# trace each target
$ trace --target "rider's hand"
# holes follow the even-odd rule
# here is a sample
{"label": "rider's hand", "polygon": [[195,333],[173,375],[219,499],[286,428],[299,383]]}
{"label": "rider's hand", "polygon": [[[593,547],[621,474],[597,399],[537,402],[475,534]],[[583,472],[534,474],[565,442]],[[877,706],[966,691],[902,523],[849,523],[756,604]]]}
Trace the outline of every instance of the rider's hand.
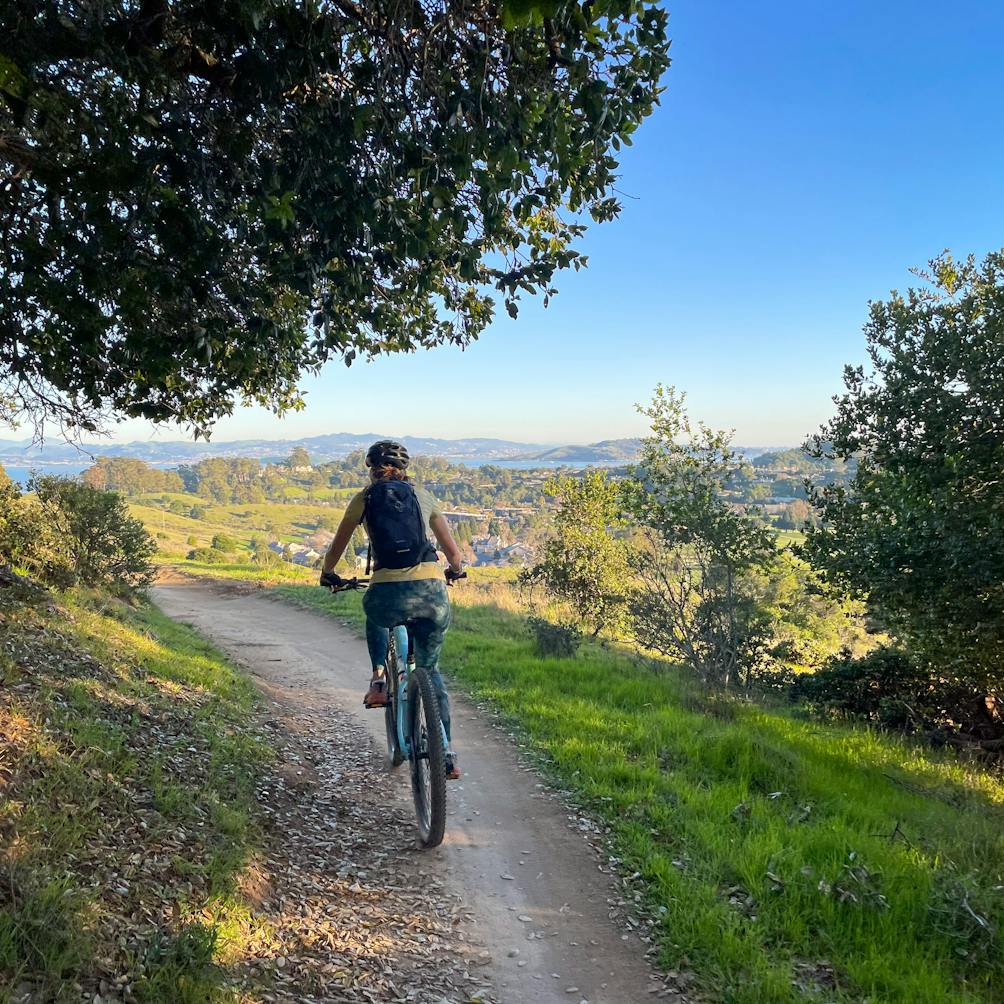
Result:
{"label": "rider's hand", "polygon": [[319,581],[320,586],[331,589],[341,588],[345,585],[345,581],[333,571],[329,572],[322,572]]}
{"label": "rider's hand", "polygon": [[448,585],[453,585],[456,581],[467,577],[467,573],[462,569],[455,570],[451,567],[448,566],[445,572],[446,581]]}

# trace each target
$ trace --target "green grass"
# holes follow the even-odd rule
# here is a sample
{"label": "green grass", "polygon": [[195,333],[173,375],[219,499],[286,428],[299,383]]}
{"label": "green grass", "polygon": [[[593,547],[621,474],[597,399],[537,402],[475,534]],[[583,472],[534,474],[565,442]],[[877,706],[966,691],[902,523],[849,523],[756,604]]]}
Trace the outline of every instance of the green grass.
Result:
{"label": "green grass", "polygon": [[[702,694],[672,666],[640,660],[624,650],[587,645],[574,660],[540,659],[524,631],[516,600],[495,580],[480,584],[475,570],[470,584],[455,591],[455,618],[443,652],[444,669],[476,698],[489,702],[520,735],[558,784],[609,825],[612,843],[626,870],[637,873],[641,901],[656,919],[662,966],[692,969],[709,999],[736,1004],[801,1001],[943,1002],[957,1004],[1004,1000],[1004,954],[998,929],[1004,916],[1004,784],[999,776],[920,744],[865,727],[812,720],[787,707],[772,707]],[[329,595],[309,585],[277,585],[284,599],[362,627],[359,594]]]}
{"label": "green grass", "polygon": [[281,583],[308,583],[315,588],[319,575],[317,570],[305,568],[288,562],[277,561],[267,566],[237,563],[229,564],[214,564],[178,559],[164,563],[187,575],[195,577],[237,582],[256,583],[262,585],[273,585]]}
{"label": "green grass", "polygon": [[3,853],[0,857],[0,1002],[27,982],[44,1001],[79,1000],[74,982],[93,989],[107,972],[130,973],[131,994],[143,1004],[195,1004],[242,999],[225,985],[225,963],[241,954],[245,940],[269,935],[251,916],[240,892],[241,875],[260,849],[254,822],[254,787],[271,753],[248,719],[257,701],[251,683],[191,630],[176,624],[154,609],[86,595],[63,598],[55,610],[15,599],[7,591],[0,597],[3,683],[14,688],[0,707],[0,781],[5,785],[0,814]]}
{"label": "green grass", "polygon": [[[215,535],[224,534],[235,539],[245,548],[253,538],[275,538],[284,542],[299,542],[316,529],[318,517],[327,514],[340,518],[344,506],[356,490],[328,488],[314,492],[312,497],[329,502],[328,506],[298,502],[293,498],[284,503],[251,503],[215,504],[195,495],[183,493],[158,493],[134,496],[128,500],[131,514],[142,521],[150,534],[154,536],[163,557],[181,558],[194,546],[208,546]],[[162,506],[164,497],[203,510],[203,517],[198,519],[172,512]],[[189,538],[195,538],[196,545],[189,543]]]}
{"label": "green grass", "polygon": [[775,528],[774,533],[778,544],[782,547],[789,547],[803,543],[805,539],[805,533],[799,530],[779,529]]}

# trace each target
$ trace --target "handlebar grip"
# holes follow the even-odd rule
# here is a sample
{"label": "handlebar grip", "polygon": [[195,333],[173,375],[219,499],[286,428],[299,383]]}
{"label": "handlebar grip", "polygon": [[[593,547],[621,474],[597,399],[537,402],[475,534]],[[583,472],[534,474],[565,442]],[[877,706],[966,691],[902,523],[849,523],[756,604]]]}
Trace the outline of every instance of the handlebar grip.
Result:
{"label": "handlebar grip", "polygon": [[369,583],[369,579],[361,579],[354,577],[351,579],[343,579],[335,573],[332,572],[328,573],[322,573],[319,584],[333,592],[343,591],[353,589],[364,589]]}

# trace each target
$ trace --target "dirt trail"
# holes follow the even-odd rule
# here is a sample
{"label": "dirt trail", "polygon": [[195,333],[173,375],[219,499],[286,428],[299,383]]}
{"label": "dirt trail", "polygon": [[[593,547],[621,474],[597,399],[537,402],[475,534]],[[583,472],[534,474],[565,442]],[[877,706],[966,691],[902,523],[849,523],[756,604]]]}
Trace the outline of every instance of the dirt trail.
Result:
{"label": "dirt trail", "polygon": [[[643,940],[612,918],[620,893],[564,807],[518,759],[508,739],[467,701],[454,697],[454,743],[460,755],[464,778],[449,787],[447,835],[443,845],[434,851],[409,853],[469,910],[460,930],[492,955],[482,970],[492,985],[491,998],[505,1004],[566,1002],[596,1004],[631,1004],[666,997],[680,1002],[684,997],[656,976],[646,960]],[[361,695],[369,671],[365,644],[335,621],[282,604],[260,593],[242,594],[201,583],[173,582],[155,587],[154,599],[169,616],[194,626],[253,672],[265,691],[294,712],[299,705],[311,719],[323,714],[350,723],[350,733],[370,735],[375,763],[384,747],[383,715],[362,710]],[[384,784],[396,817],[408,818],[410,790],[404,768],[392,774],[375,773],[376,785]],[[343,777],[344,784],[364,784],[363,775]],[[403,830],[401,844],[407,849],[410,834]]]}

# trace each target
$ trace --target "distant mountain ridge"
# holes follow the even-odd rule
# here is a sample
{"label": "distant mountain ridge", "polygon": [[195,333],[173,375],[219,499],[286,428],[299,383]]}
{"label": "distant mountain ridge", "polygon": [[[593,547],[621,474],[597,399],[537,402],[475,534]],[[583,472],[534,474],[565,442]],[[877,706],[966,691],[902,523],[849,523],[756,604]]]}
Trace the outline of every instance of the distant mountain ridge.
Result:
{"label": "distant mountain ridge", "polygon": [[537,453],[530,454],[520,459],[552,462],[559,461],[573,463],[631,463],[637,460],[641,445],[641,438],[629,438],[627,439],[606,440],[586,445],[569,445],[557,447]]}
{"label": "distant mountain ridge", "polygon": [[[366,448],[377,439],[395,438],[404,443],[413,455],[441,456],[454,462],[506,460],[528,462],[609,465],[630,464],[638,459],[642,440],[638,438],[611,439],[585,445],[536,444],[499,439],[477,437],[453,439],[377,434],[332,433],[317,436],[278,440],[256,439],[214,442],[161,441],[137,441],[126,443],[89,443],[76,446],[64,443],[48,443],[41,449],[29,440],[0,440],[0,464],[27,467],[34,465],[86,464],[96,456],[127,457],[163,466],[195,462],[210,457],[249,457],[272,460],[287,457],[295,447],[304,447],[315,462],[342,459],[353,451]],[[781,447],[736,447],[735,451],[749,458],[786,449]]]}
{"label": "distant mountain ridge", "polygon": [[266,458],[286,457],[295,447],[304,447],[316,462],[343,458],[354,450],[365,449],[376,440],[394,438],[402,441],[413,454],[442,456],[450,460],[515,458],[535,450],[545,449],[546,445],[487,438],[446,439],[369,433],[365,434],[335,433],[316,436],[281,440],[255,439],[213,442],[165,441],[136,441],[128,443],[83,443],[78,446],[62,443],[48,443],[42,448],[35,446],[30,439],[20,441],[0,440],[0,463],[33,464],[85,463],[89,456],[129,457],[159,464],[195,462],[208,457],[231,456]]}

